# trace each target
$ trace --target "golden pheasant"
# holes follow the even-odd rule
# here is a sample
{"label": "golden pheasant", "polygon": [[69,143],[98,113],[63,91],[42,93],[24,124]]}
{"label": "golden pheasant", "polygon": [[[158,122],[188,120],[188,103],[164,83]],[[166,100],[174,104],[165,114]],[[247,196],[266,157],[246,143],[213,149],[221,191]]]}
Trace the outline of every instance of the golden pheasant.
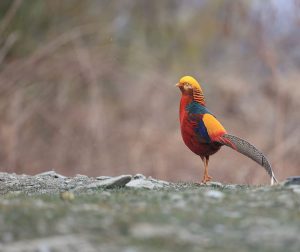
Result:
{"label": "golden pheasant", "polygon": [[277,182],[270,164],[264,155],[255,147],[248,142],[235,136],[227,134],[226,130],[211,112],[207,109],[203,92],[201,87],[197,80],[190,76],[183,76],[176,85],[181,90],[182,94],[180,104],[180,111],[179,109],[181,131],[182,137],[184,142],[191,151],[200,156],[204,164],[204,174],[202,182],[206,183],[212,179],[212,177],[208,175],[208,167],[209,157],[215,153],[224,145],[229,147],[250,158],[262,166],[267,172],[271,178],[271,183]]}

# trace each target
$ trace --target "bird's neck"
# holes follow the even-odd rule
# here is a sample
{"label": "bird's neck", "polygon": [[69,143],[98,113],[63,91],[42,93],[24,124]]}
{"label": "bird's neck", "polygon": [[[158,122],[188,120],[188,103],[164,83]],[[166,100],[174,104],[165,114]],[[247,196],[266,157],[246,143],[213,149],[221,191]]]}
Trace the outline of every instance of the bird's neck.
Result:
{"label": "bird's neck", "polygon": [[192,94],[190,94],[182,93],[180,104],[180,111],[179,109],[180,117],[180,123],[183,119],[183,117],[186,112],[186,107],[193,102],[196,102],[202,105],[203,106],[205,106],[205,104],[204,100],[200,102],[200,101],[194,99],[194,95]]}
{"label": "bird's neck", "polygon": [[185,113],[185,109],[188,104],[192,102],[192,100],[193,100],[191,95],[189,95],[182,93],[181,99],[180,102],[179,114],[180,118],[180,124],[183,120],[183,118]]}
{"label": "bird's neck", "polygon": [[196,102],[203,106],[205,106],[205,101],[203,95],[203,93],[201,96],[197,94],[193,93],[193,94],[182,93],[182,95],[180,103],[180,110],[185,108],[186,106],[192,102]]}
{"label": "bird's neck", "polygon": [[201,104],[201,105],[205,106],[205,100],[204,95],[202,91],[203,90],[198,89],[194,89],[193,92],[192,97],[193,95],[193,100]]}

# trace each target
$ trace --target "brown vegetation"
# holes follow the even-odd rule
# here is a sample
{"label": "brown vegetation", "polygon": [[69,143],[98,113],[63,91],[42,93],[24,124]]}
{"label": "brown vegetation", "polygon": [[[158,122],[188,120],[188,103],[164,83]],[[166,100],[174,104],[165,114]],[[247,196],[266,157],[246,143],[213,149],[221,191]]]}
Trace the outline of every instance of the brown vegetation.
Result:
{"label": "brown vegetation", "polygon": [[[279,179],[298,174],[300,158],[298,154],[300,113],[299,61],[300,17],[299,1],[191,1],[61,1],[1,0],[0,8],[0,170],[31,174],[50,169],[69,175],[80,173],[91,175],[107,175],[143,173],[164,179],[200,181],[202,162],[185,147],[180,137],[178,117],[179,92],[174,86],[180,76],[187,74],[195,75],[202,83],[208,105],[224,125],[229,132],[248,140],[267,154]],[[253,162],[224,147],[220,152],[211,158],[211,172],[216,180],[239,183],[256,183],[269,181],[264,171]]]}

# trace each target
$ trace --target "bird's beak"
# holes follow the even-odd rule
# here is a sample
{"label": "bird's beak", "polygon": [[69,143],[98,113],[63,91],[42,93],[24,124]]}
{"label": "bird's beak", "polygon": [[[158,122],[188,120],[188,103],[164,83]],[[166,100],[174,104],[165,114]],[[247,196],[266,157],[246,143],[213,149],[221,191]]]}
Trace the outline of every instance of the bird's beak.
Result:
{"label": "bird's beak", "polygon": [[180,83],[176,83],[175,87],[176,85],[176,87],[180,87]]}

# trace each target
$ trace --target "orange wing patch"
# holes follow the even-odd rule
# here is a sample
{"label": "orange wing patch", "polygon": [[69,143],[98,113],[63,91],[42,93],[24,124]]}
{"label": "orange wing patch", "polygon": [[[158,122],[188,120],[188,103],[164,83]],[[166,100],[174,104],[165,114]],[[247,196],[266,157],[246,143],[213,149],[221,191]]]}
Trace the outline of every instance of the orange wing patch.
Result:
{"label": "orange wing patch", "polygon": [[219,141],[220,137],[227,133],[225,129],[222,125],[213,115],[209,114],[204,114],[203,119],[204,124],[207,130],[208,134],[212,141]]}

